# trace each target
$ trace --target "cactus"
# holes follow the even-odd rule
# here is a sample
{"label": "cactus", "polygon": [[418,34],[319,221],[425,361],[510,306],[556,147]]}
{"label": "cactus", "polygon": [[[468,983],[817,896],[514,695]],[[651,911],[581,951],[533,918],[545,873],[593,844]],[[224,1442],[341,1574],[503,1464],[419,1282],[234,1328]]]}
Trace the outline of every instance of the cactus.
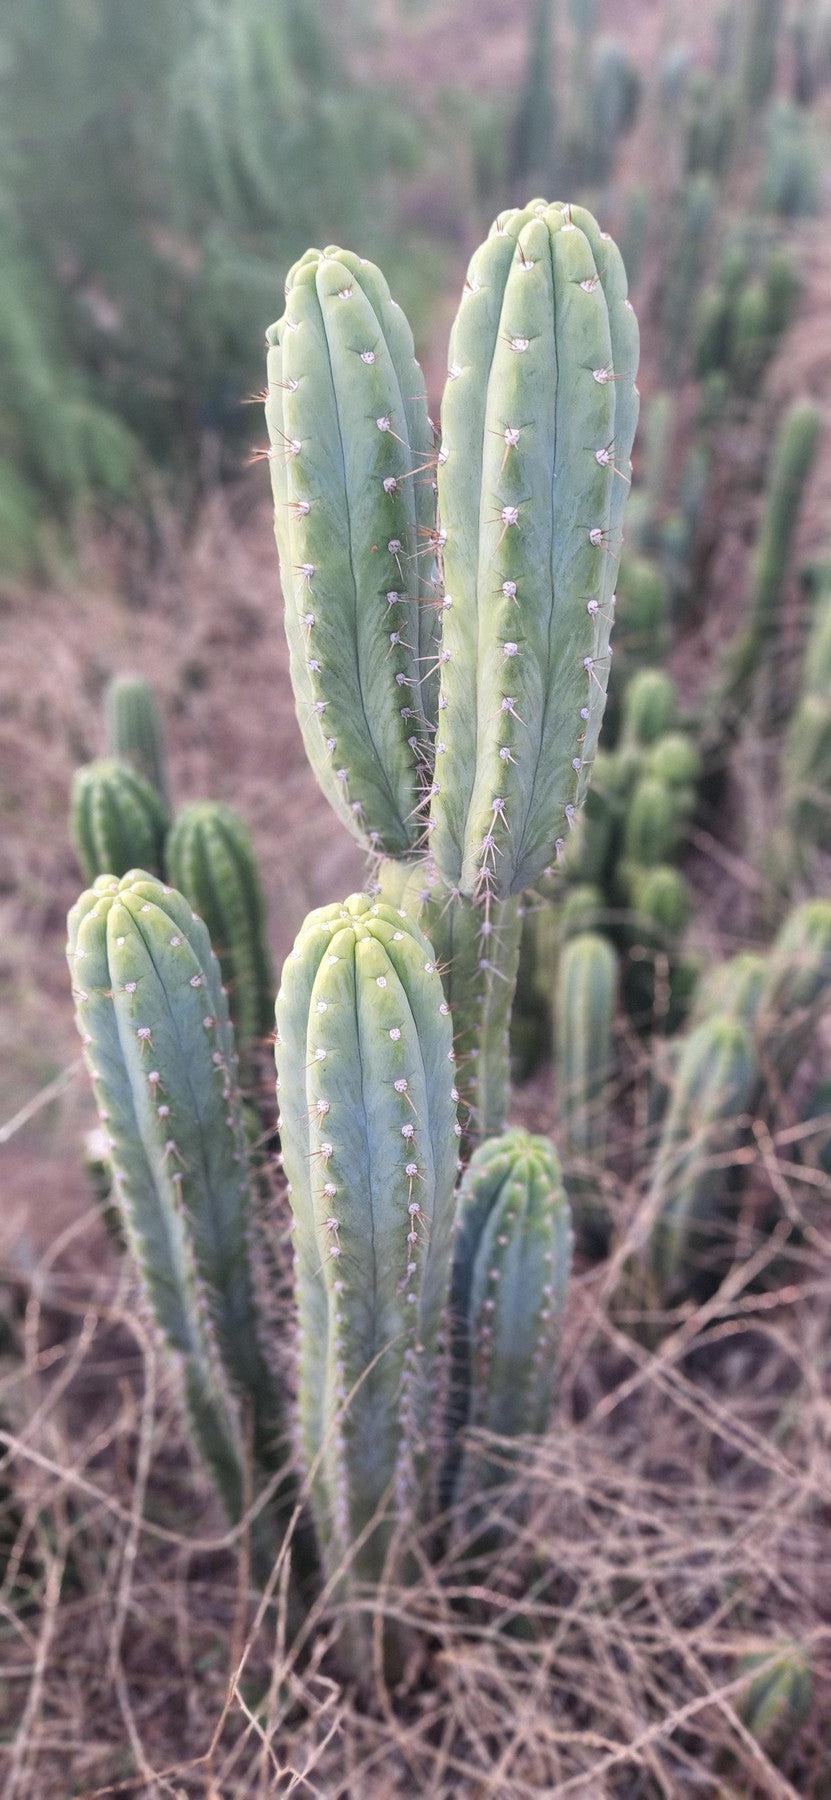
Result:
{"label": "cactus", "polygon": [[583,155],[575,177],[583,181],[606,182],[613,176],[619,141],[631,131],[636,121],[640,99],[641,83],[636,68],[622,45],[613,38],[605,38],[597,44],[592,62],[590,101],[588,113],[592,128],[591,135],[583,140],[589,155]]}
{"label": "cactus", "polygon": [[699,984],[695,996],[692,1019],[695,1024],[714,1014],[728,1015],[736,1018],[750,1029],[754,1029],[768,977],[767,960],[760,952],[743,951],[708,970]]}
{"label": "cactus", "polygon": [[663,324],[665,339],[663,378],[667,386],[676,386],[686,370],[696,300],[707,265],[707,255],[716,203],[716,190],[710,175],[698,174],[686,182],[680,195],[671,248],[671,257],[663,300]]}
{"label": "cactus", "polygon": [[678,835],[678,816],[672,793],[663,783],[651,776],[644,776],[636,783],[625,816],[623,840],[623,851],[626,861],[645,867],[666,861],[676,847]]}
{"label": "cactus", "polygon": [[737,120],[735,98],[729,86],[703,71],[698,71],[691,81],[687,93],[687,110],[685,156],[685,173],[688,177],[703,173],[721,178],[729,166],[735,142]]}
{"label": "cactus", "polygon": [[766,495],[765,511],[752,569],[747,623],[726,652],[722,676],[716,691],[715,708],[723,729],[725,711],[735,717],[746,705],[754,677],[776,633],[797,525],[804,496],[818,449],[822,420],[819,410],[808,401],[797,401],[789,409],[778,432]]}
{"label": "cactus", "polygon": [[772,108],[768,124],[765,168],[759,196],[761,209],[789,221],[813,216],[820,211],[822,162],[812,120],[783,98]]}
{"label": "cactus", "polygon": [[558,973],[554,1011],[555,1078],[560,1128],[559,1138],[567,1168],[574,1163],[580,1166],[569,1174],[569,1190],[580,1224],[603,1212],[594,1199],[606,1152],[608,1112],[604,1093],[614,1070],[613,1027],[619,979],[618,957],[607,939],[595,932],[584,932],[569,939],[562,953]]}
{"label": "cactus", "polygon": [[557,114],[557,96],[552,63],[555,0],[535,0],[530,22],[526,70],[513,123],[509,156],[509,170],[512,181],[518,183],[529,181],[544,184],[550,180],[557,163],[559,126]]}
{"label": "cactus", "polygon": [[269,1035],[273,1029],[273,980],[266,928],[265,901],[249,833],[244,822],[232,808],[215,802],[201,802],[186,807],[178,814],[167,841],[167,871],[170,879],[203,918],[219,961],[238,1044],[247,1046]]}
{"label": "cactus", "polygon": [[680,1286],[688,1287],[698,1257],[716,1220],[725,1184],[724,1159],[737,1142],[741,1119],[751,1105],[757,1082],[758,1068],[749,1032],[737,1019],[716,1014],[693,1030],[684,1044],[674,1074],[672,1094],[658,1141],[648,1192],[648,1210],[651,1223],[646,1252],[648,1268],[660,1294],[672,1295]]}
{"label": "cactus", "polygon": [[510,1074],[509,1029],[519,961],[522,918],[519,898],[494,902],[488,910],[449,892],[434,868],[429,864],[405,865],[385,861],[380,872],[381,892],[386,900],[405,909],[431,942],[451,1015],[465,1149],[502,1130],[507,1112]]}
{"label": "cactus", "polygon": [[[246,1489],[244,1446],[249,1433],[259,1474],[281,1470],[286,1460],[287,1423],[280,1378],[272,1371],[259,1344],[255,1306],[248,1171],[233,1037],[218,969],[205,928],[183,897],[139,870],[119,881],[104,875],[79,900],[69,916],[69,958],[78,1023],[114,1170],[114,1194],[155,1318],[181,1364],[187,1407],[195,1438],[233,1521],[240,1518]],[[293,1501],[292,1483],[283,1483],[283,1506]]]}
{"label": "cactus", "polygon": [[457,1154],[456,1094],[449,1012],[430,944],[402,910],[361,894],[309,915],[285,964],[277,1006],[277,1049],[283,1154],[294,1219],[297,1304],[300,1328],[299,1395],[301,1435],[307,1466],[316,1470],[311,1497],[327,1569],[335,1577],[354,1548],[350,1580],[378,1582],[392,1540],[393,1520],[418,1504],[442,1310],[447,1296]]}
{"label": "cactus", "polygon": [[[480,1145],[463,1176],[458,1199],[459,1219],[453,1268],[451,1308],[454,1323],[453,1414],[458,1422],[507,1438],[544,1432],[550,1422],[556,1382],[556,1360],[570,1273],[572,1242],[570,1211],[556,1154],[548,1140],[519,1129]],[[457,1492],[466,1499],[475,1488],[505,1479],[505,1456],[483,1462],[468,1450],[458,1475]]]}
{"label": "cactus", "polygon": [[681,731],[668,731],[653,741],[644,760],[645,772],[672,789],[683,793],[694,790],[701,778],[702,770],[702,761],[700,753],[693,739]]}
{"label": "cactus", "polygon": [[803,658],[800,695],[789,724],[782,752],[782,768],[785,812],[789,829],[788,860],[791,867],[804,864],[813,848],[828,849],[831,845],[831,586],[821,586],[815,601],[815,612],[808,635]]}
{"label": "cactus", "polygon": [[426,409],[424,379],[414,355],[411,333],[378,268],[346,250],[309,251],[288,274],[284,317],[269,329],[267,418],[277,537],[295,701],[307,754],[326,797],[353,835],[366,847],[403,857],[413,851],[424,829],[420,815],[438,664],[432,432]]}
{"label": "cactus", "polygon": [[168,810],[170,804],[164,731],[154,693],[149,683],[139,677],[124,675],[112,678],[104,699],[109,753],[116,759],[129,765],[156,789]]}
{"label": "cactus", "polygon": [[638,286],[643,265],[650,212],[650,199],[648,189],[644,186],[635,186],[627,195],[620,231],[620,249],[630,291]]}
{"label": "cactus", "polygon": [[450,372],[443,403],[438,475],[446,588],[436,765],[429,824],[431,852],[449,885],[467,895],[506,897],[533,883],[563,842],[585,794],[605,701],[613,596],[636,413],[637,329],[618,252],[584,209],[538,204],[501,215],[485,244],[474,255],[451,340]]}
{"label": "cactus", "polygon": [[815,1025],[817,1009],[827,1003],[831,986],[831,900],[815,899],[801,903],[792,910],[775,938],[768,959],[766,980],[760,996],[756,1025],[765,1067],[772,1070],[779,1085],[786,1090],[806,1050]]}
{"label": "cactus", "polygon": [[748,1658],[744,1665],[751,1679],[737,1707],[740,1718],[755,1739],[769,1751],[780,1751],[809,1714],[812,1694],[812,1671],[808,1653],[799,1643],[789,1642]]}
{"label": "cactus", "polygon": [[782,20],[782,0],[750,0],[744,31],[741,77],[742,98],[750,111],[759,111],[768,99],[775,83],[779,36]]}
{"label": "cactus", "polygon": [[668,624],[668,594],[666,582],[659,567],[644,557],[628,555],[622,560],[618,583],[619,620],[616,635],[616,674],[622,663],[626,672],[641,663],[661,659],[666,643]]}
{"label": "cactus", "polygon": [[143,776],[125,764],[109,759],[101,759],[77,770],[73,781],[70,814],[71,832],[76,853],[86,879],[91,882],[101,875],[124,876],[132,868],[141,867],[156,875],[162,874],[165,837],[168,825],[168,816],[160,795]]}
{"label": "cactus", "polygon": [[674,682],[664,671],[657,669],[644,669],[634,676],[626,687],[623,702],[622,738],[624,743],[645,747],[655,745],[673,726],[677,712],[677,692]]}

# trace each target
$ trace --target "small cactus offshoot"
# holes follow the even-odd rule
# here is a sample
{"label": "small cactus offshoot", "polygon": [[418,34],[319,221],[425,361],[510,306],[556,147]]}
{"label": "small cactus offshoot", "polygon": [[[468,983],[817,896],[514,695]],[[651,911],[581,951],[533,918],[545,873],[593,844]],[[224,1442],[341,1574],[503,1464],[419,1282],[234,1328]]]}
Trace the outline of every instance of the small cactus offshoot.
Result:
{"label": "small cactus offshoot", "polygon": [[164,844],[169,822],[165,805],[157,789],[142,775],[126,764],[112,759],[101,759],[77,769],[72,786],[70,821],[73,843],[85,877],[90,883],[103,873],[122,877],[133,868],[143,868],[156,875],[163,873]]}
{"label": "small cactus offshoot", "polygon": [[234,809],[214,801],[188,805],[178,814],[167,841],[167,872],[172,883],[182,892],[204,920],[220,964],[238,1043],[246,1046],[269,1036],[273,1028],[273,979],[266,927],[265,900],[248,828]]}

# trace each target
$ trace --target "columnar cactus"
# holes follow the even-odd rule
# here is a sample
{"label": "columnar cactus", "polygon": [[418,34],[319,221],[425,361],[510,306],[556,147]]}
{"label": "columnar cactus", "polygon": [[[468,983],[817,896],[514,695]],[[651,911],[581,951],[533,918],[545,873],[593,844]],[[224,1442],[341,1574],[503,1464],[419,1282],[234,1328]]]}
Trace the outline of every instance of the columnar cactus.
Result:
{"label": "columnar cactus", "polygon": [[449,891],[433,865],[424,862],[412,867],[385,861],[380,872],[381,891],[387,900],[404,908],[431,941],[451,1012],[464,1143],[466,1148],[502,1131],[507,1114],[510,1075],[509,1028],[517,978],[522,928],[521,904],[518,897],[493,902],[487,910]]}
{"label": "columnar cactus", "polygon": [[99,875],[108,874],[120,877],[137,866],[159,876],[163,869],[164,844],[168,825],[166,808],[158,791],[137,771],[123,763],[110,759],[101,759],[77,769],[73,782],[71,799],[70,824],[74,846],[85,877],[90,883]]}
{"label": "columnar cactus", "polygon": [[448,1288],[458,1145],[451,1022],[431,945],[404,911],[359,894],[308,916],[285,966],[277,1006],[277,1052],[283,1153],[293,1213],[300,1340],[299,1377],[300,1429],[307,1466],[312,1470],[315,1517],[327,1567],[333,1576],[349,1562],[358,1581],[378,1582],[390,1544],[394,1519],[418,1506],[436,1378],[437,1341]]}
{"label": "columnar cactus", "polygon": [[766,1068],[772,1070],[780,1084],[786,1087],[804,1054],[814,1028],[817,1007],[825,1001],[831,989],[831,901],[815,899],[800,904],[793,909],[777,934],[767,960],[767,978],[760,995],[756,1025]]}
{"label": "columnar cactus", "polygon": [[663,320],[665,335],[663,378],[667,386],[677,385],[687,367],[691,325],[697,296],[707,264],[707,252],[716,202],[716,189],[711,177],[701,172],[686,182],[679,198],[672,248],[672,256],[663,298]]}
{"label": "columnar cactus", "polygon": [[790,854],[798,862],[803,861],[813,848],[828,849],[831,845],[831,586],[825,585],[818,593],[803,660],[800,695],[789,725],[783,750],[782,767],[785,809],[791,835]]}
{"label": "columnar cactus", "polygon": [[659,1138],[648,1193],[650,1227],[647,1255],[648,1268],[660,1294],[672,1294],[679,1285],[689,1286],[692,1271],[712,1229],[724,1189],[723,1158],[736,1144],[742,1116],[752,1104],[759,1070],[748,1030],[737,1018],[719,1015],[708,1019],[692,1031],[684,1043],[674,1073],[672,1094]]}
{"label": "columnar cactus", "polygon": [[765,1651],[747,1659],[748,1686],[741,1698],[737,1709],[744,1725],[769,1752],[781,1751],[792,1734],[804,1721],[810,1711],[812,1694],[812,1673],[809,1652],[795,1641],[772,1646]]}
{"label": "columnar cactus", "polygon": [[719,713],[726,707],[735,714],[745,705],[755,674],[778,627],[780,609],[803,498],[818,449],[822,420],[819,410],[809,401],[797,401],[791,406],[782,423],[776,441],[766,496],[765,511],[752,569],[748,621],[735,641],[728,647],[723,678],[716,696]]}
{"label": "columnar cactus", "polygon": [[139,870],[119,881],[104,875],[79,900],[70,914],[68,955],[79,1026],[113,1165],[113,1189],[153,1312],[169,1345],[181,1358],[187,1404],[197,1442],[233,1519],[239,1518],[245,1491],[243,1446],[250,1440],[259,1474],[284,1468],[287,1457],[287,1414],[280,1382],[260,1346],[254,1297],[249,1180],[233,1038],[218,968],[204,927],[183,897]]}
{"label": "columnar cactus", "polygon": [[665,670],[646,668],[639,671],[626,686],[623,702],[622,735],[625,742],[643,747],[653,745],[668,732],[675,722],[678,701],[675,684]]}
{"label": "columnar cactus", "polygon": [[[572,1237],[570,1213],[557,1156],[548,1140],[517,1129],[479,1146],[463,1177],[458,1197],[459,1219],[453,1270],[452,1307],[455,1335],[453,1410],[458,1421],[503,1437],[544,1433],[550,1421],[556,1384],[557,1358],[571,1265]],[[504,1458],[496,1458],[485,1467],[468,1453],[457,1476],[457,1492],[464,1499],[484,1480],[490,1485],[504,1473]]]}
{"label": "columnar cactus", "polygon": [[350,252],[332,247],[307,252],[287,277],[285,314],[268,332],[268,396],[266,406],[277,537],[295,701],[309,759],[327,798],[355,837],[367,847],[403,857],[415,849],[423,832],[421,809],[438,668],[434,450],[423,376],[415,358],[410,329],[377,267]]}
{"label": "columnar cactus", "polygon": [[504,898],[529,886],[560,851],[586,792],[605,702],[615,582],[636,415],[637,328],[618,251],[582,208],[539,203],[500,215],[484,245],[474,254],[451,339],[449,376],[443,401],[438,472],[445,587],[436,760],[429,825],[430,850],[447,882],[467,896]]}
{"label": "columnar cactus", "polygon": [[627,861],[642,867],[649,867],[666,861],[676,845],[678,836],[678,817],[672,794],[669,788],[653,776],[644,776],[636,783],[626,812],[623,841],[623,852]]}
{"label": "columnar cactus", "polygon": [[569,939],[562,953],[558,973],[554,1013],[555,1074],[562,1150],[568,1161],[575,1159],[602,1168],[607,1132],[607,1109],[603,1096],[614,1069],[613,1030],[619,975],[618,958],[608,939],[595,932],[584,932]]}
{"label": "columnar cactus", "polygon": [[130,765],[154,787],[168,808],[170,803],[164,731],[155,696],[149,683],[140,677],[121,675],[113,678],[108,687],[105,699],[105,707],[108,747],[113,758]]}
{"label": "columnar cactus", "polygon": [[743,951],[712,968],[704,975],[696,991],[691,1022],[697,1023],[714,1014],[732,1015],[750,1028],[754,1028],[768,978],[768,967],[765,955],[752,951]]}
{"label": "columnar cactus", "polygon": [[744,101],[750,110],[759,110],[767,100],[775,83],[779,37],[783,11],[782,0],[750,0],[745,23],[742,51],[741,87]]}
{"label": "columnar cactus", "polygon": [[238,1043],[245,1046],[269,1036],[273,1028],[273,979],[266,924],[265,899],[248,829],[241,817],[227,805],[203,801],[186,807],[178,814],[167,841],[167,872],[172,883],[182,892],[204,920],[220,964]]}

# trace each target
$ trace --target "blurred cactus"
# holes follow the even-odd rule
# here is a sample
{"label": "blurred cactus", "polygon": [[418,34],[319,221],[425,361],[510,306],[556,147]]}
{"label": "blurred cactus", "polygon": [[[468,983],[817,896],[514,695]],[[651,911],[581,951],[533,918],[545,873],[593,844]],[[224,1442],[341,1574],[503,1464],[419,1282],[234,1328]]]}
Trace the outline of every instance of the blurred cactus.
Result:
{"label": "blurred cactus", "polygon": [[108,750],[112,757],[129,765],[156,789],[167,808],[170,804],[164,731],[155,696],[149,683],[139,677],[121,675],[113,678],[108,687],[105,698],[105,710]]}
{"label": "blurred cactus", "polygon": [[766,978],[759,997],[756,1026],[765,1065],[782,1088],[786,1089],[805,1053],[814,1031],[818,1010],[827,1006],[831,989],[831,900],[816,899],[803,902],[792,909],[774,940],[766,964]]}
{"label": "blurred cactus", "polygon": [[637,287],[643,267],[650,212],[650,199],[648,187],[638,186],[628,190],[620,231],[620,249],[629,287],[632,291]]}
{"label": "blurred cactus", "polygon": [[822,160],[812,119],[786,99],[780,99],[772,109],[768,123],[765,168],[759,196],[762,209],[786,220],[797,220],[816,215],[820,207]]}
{"label": "blurred cactus", "polygon": [[677,690],[671,678],[663,670],[647,668],[636,673],[626,687],[623,700],[622,742],[643,748],[656,745],[670,731],[677,717]]}
{"label": "blurred cactus", "polygon": [[815,595],[813,616],[804,651],[799,695],[787,730],[782,753],[782,781],[785,813],[788,830],[787,862],[791,871],[807,864],[814,849],[831,849],[831,581],[826,581]]}
{"label": "blurred cactus", "polygon": [[663,299],[662,320],[665,343],[663,362],[663,378],[667,386],[676,386],[686,372],[696,299],[708,266],[716,204],[716,189],[711,177],[703,173],[691,177],[685,184],[679,197]]}
{"label": "blurred cactus", "polygon": [[798,1643],[787,1643],[745,1659],[745,1666],[750,1682],[736,1707],[743,1724],[769,1753],[781,1752],[810,1712],[812,1693],[812,1671],[809,1653]]}
{"label": "blurred cactus", "polygon": [[[248,1485],[245,1473],[248,1426],[259,1476],[283,1469],[287,1459],[287,1413],[280,1376],[270,1368],[258,1338],[252,1259],[249,1179],[233,1037],[217,964],[205,928],[182,897],[144,873],[135,871],[122,880],[101,876],[70,912],[68,955],[79,1027],[113,1166],[113,1191],[154,1315],[181,1365],[187,1408],[194,1436],[232,1520],[240,1519]],[[282,1505],[291,1505],[290,1484],[283,1483]]]}
{"label": "blurred cactus", "polygon": [[765,508],[751,575],[747,622],[727,651],[715,698],[715,712],[722,727],[744,709],[756,677],[777,633],[790,558],[804,496],[818,449],[822,420],[819,410],[807,400],[794,402],[783,419],[776,439],[765,499]]}
{"label": "blurred cactus", "polygon": [[742,50],[741,82],[742,98],[750,111],[759,111],[768,99],[775,84],[780,33],[783,14],[783,0],[749,0],[746,12]]}
{"label": "blurred cactus", "polygon": [[[608,1135],[608,1099],[605,1094],[613,1072],[613,1024],[619,984],[619,962],[611,943],[597,932],[586,931],[568,939],[559,962],[554,1021],[554,1090],[558,1099],[559,1141],[567,1165],[591,1165],[577,1170],[580,1202],[576,1220],[580,1219],[587,1182],[601,1174]],[[567,1191],[576,1199],[571,1183]]]}
{"label": "blurred cactus", "polygon": [[671,791],[653,776],[643,776],[636,782],[626,811],[623,836],[623,854],[627,862],[644,867],[649,867],[666,861],[676,846],[678,834],[678,818]]}
{"label": "blurred cactus", "polygon": [[267,1037],[273,1029],[274,984],[267,935],[265,898],[247,825],[231,807],[214,802],[201,802],[185,807],[177,816],[166,843],[167,875],[204,920],[219,962],[238,1044],[247,1046]]}
{"label": "blurred cactus", "polygon": [[687,118],[686,122],[685,173],[689,178],[703,173],[718,179],[723,176],[730,163],[735,141],[737,121],[735,96],[731,88],[724,82],[703,71],[698,71],[691,80],[686,95]]}
{"label": "blurred cactus", "polygon": [[401,910],[360,895],[310,914],[285,965],[277,1006],[277,1049],[283,1154],[294,1218],[301,1433],[307,1466],[316,1470],[311,1493],[327,1570],[334,1578],[348,1566],[347,1584],[379,1581],[392,1540],[395,1519],[419,1507],[427,1471],[430,1413],[435,1400],[437,1340],[448,1287],[458,1144],[451,1025],[431,945]]}
{"label": "blurred cactus", "polygon": [[100,875],[124,876],[132,868],[143,868],[156,875],[163,872],[164,843],[168,825],[167,811],[159,792],[140,774],[126,764],[110,759],[101,759],[77,770],[73,780],[70,813],[70,826],[74,847],[86,879],[91,882]]}
{"label": "blurred cactus", "polygon": [[686,1289],[693,1283],[697,1264],[705,1252],[725,1194],[724,1161],[737,1142],[741,1118],[752,1102],[758,1071],[749,1031],[736,1018],[716,1015],[695,1028],[684,1043],[674,1074],[672,1093],[656,1150],[647,1197],[651,1222],[647,1253],[648,1268],[660,1294],[671,1297],[679,1287]]}
{"label": "blurred cactus", "polygon": [[559,145],[559,126],[555,72],[553,62],[556,0],[534,0],[530,21],[525,73],[512,126],[508,163],[511,182],[544,187],[557,184],[552,179],[557,168]]}
{"label": "blurred cactus", "polygon": [[699,1022],[713,1014],[729,1015],[736,1018],[750,1028],[754,1028],[767,981],[767,961],[761,953],[744,951],[709,969],[704,975],[696,991],[692,1021]]}
{"label": "blurred cactus", "polygon": [[[556,1384],[557,1355],[570,1274],[572,1241],[570,1211],[556,1154],[548,1141],[519,1129],[480,1145],[464,1174],[458,1196],[459,1218],[450,1302],[456,1333],[452,1404],[458,1422],[505,1438],[544,1433],[550,1421]],[[467,1448],[456,1489],[464,1499],[511,1474],[503,1451],[487,1458]]]}

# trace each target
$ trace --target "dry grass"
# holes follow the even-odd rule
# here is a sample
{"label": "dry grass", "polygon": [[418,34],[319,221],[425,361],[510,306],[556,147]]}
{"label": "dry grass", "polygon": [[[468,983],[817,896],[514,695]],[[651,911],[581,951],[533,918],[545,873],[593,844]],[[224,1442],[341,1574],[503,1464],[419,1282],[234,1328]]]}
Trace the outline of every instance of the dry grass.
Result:
{"label": "dry grass", "polygon": [[[412,1660],[394,1696],[372,1672],[359,1692],[341,1677],[338,1609],[305,1622],[299,1647],[286,1638],[284,1563],[264,1597],[247,1588],[245,1548],[230,1540],[186,1452],[169,1367],[135,1302],[127,1270],[99,1251],[97,1213],[80,1214],[19,1286],[23,1359],[8,1366],[0,1401],[14,1504],[5,1502],[12,1555],[0,1598],[0,1767],[8,1800],[124,1795],[260,1800],[273,1795],[371,1800],[399,1794],[523,1800],[528,1794],[822,1796],[829,1790],[823,1722],[831,1696],[831,1542],[826,1529],[831,1490],[827,1372],[831,1301],[827,1188],[794,1165],[792,1133],[776,1144],[761,1134],[732,1267],[707,1305],[678,1312],[657,1352],[631,1336],[622,1283],[628,1236],[611,1262],[577,1277],[567,1325],[559,1419],[549,1438],[524,1456],[521,1483],[503,1490],[500,1544],[484,1552],[460,1520],[436,1568],[421,1545],[423,1578],[409,1591],[388,1590],[383,1607],[412,1630]],[[811,1651],[815,1705],[774,1763],[740,1722],[743,1658],[795,1637]],[[759,1223],[772,1187],[801,1223],[801,1241],[785,1253],[785,1227],[765,1233]],[[613,1203],[637,1230],[638,1193],[621,1185]]]}

